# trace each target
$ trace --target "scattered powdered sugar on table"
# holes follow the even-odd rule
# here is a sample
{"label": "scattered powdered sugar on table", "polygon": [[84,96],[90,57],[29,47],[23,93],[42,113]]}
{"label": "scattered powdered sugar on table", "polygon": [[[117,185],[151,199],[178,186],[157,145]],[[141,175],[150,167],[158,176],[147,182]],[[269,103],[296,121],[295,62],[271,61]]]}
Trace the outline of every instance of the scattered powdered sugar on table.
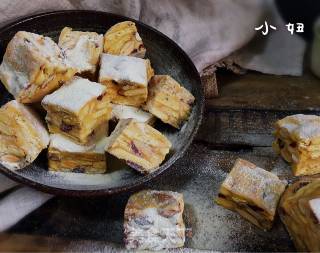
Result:
{"label": "scattered powdered sugar on table", "polygon": [[49,171],[49,173],[57,177],[56,181],[64,181],[66,185],[67,184],[76,185],[103,185],[105,189],[106,187],[107,189],[108,185],[112,185],[115,183],[119,182],[123,179],[121,178],[125,178],[131,173],[126,170],[120,170],[105,174],[90,174],[62,172],[57,172]]}
{"label": "scattered powdered sugar on table", "polygon": [[[293,249],[287,234],[279,220],[276,221],[271,232],[267,232],[263,231],[244,219],[238,214],[217,205],[214,201],[218,194],[220,186],[227,176],[236,159],[240,157],[266,167],[273,168],[273,160],[276,156],[272,152],[258,151],[257,152],[247,151],[232,152],[211,150],[201,145],[192,145],[183,159],[180,159],[174,167],[169,175],[165,175],[157,182],[150,184],[151,188],[156,189],[177,191],[183,194],[185,205],[185,221],[187,230],[191,229],[193,237],[186,240],[186,247],[200,249],[214,249],[218,251],[258,251],[262,249],[269,251],[276,249],[280,251],[291,251]],[[261,156],[261,152],[268,155]]]}
{"label": "scattered powdered sugar on table", "polygon": [[[271,231],[265,232],[244,219],[239,215],[216,204],[214,200],[217,196],[220,187],[237,158],[242,158],[252,162],[260,167],[270,170],[280,171],[283,165],[279,158],[270,147],[251,150],[234,151],[230,152],[226,151],[211,150],[203,145],[193,144],[188,150],[186,155],[161,176],[145,185],[143,189],[166,190],[179,192],[183,194],[185,204],[184,219],[187,231],[191,236],[186,239],[185,247],[197,249],[214,249],[218,251],[244,251],[248,252],[267,251],[294,252],[293,244],[279,219],[277,217]],[[57,224],[59,224],[59,234],[66,236],[75,235],[79,238],[91,238],[97,241],[102,241],[106,244],[115,246],[116,250],[123,249],[123,213],[130,193],[111,196],[103,199],[89,199],[83,198],[76,200],[60,201],[56,199],[58,203],[54,204],[48,219],[46,214],[43,221],[36,230],[37,234],[49,231],[57,234]],[[27,225],[34,227],[34,220],[38,219],[39,212],[35,212],[23,224],[23,229]],[[127,179],[138,176],[128,169],[127,174],[123,174]],[[57,179],[63,182],[68,182],[66,178],[59,175]],[[51,176],[47,179],[39,178],[43,180],[57,180]],[[114,184],[119,185],[119,181]]]}

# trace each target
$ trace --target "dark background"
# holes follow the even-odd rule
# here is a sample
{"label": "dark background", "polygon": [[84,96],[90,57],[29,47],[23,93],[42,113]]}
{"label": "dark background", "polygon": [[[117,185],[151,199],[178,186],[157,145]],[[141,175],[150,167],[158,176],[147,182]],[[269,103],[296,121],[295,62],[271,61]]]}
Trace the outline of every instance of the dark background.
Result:
{"label": "dark background", "polygon": [[304,23],[304,33],[298,34],[310,41],[313,36],[313,25],[316,19],[320,13],[320,0],[276,0],[277,7],[286,22],[295,23],[301,22]]}

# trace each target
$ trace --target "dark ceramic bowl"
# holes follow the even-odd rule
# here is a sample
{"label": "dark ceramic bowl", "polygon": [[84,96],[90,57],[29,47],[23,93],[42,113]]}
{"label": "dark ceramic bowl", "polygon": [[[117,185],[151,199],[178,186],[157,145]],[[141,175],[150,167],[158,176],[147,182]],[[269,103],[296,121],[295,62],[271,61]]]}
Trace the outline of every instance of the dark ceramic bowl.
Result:
{"label": "dark ceramic bowl", "polygon": [[[0,166],[0,171],[15,181],[25,184],[45,192],[61,195],[84,196],[108,195],[126,191],[136,188],[156,177],[169,168],[176,160],[182,156],[192,141],[201,122],[204,105],[204,98],[203,89],[199,75],[195,67],[190,59],[187,55],[177,44],[160,32],[138,21],[133,20],[137,25],[138,30],[142,38],[147,49],[147,53],[146,57],[150,59],[156,74],[169,74],[188,89],[196,98],[189,120],[184,124],[180,130],[176,130],[167,125],[157,122],[155,127],[167,136],[173,144],[171,151],[157,171],[145,176],[140,175],[125,165],[111,158],[108,161],[108,173],[103,175],[87,175],[76,173],[52,173],[47,170],[47,166],[46,151],[42,152],[40,156],[29,166],[23,169],[16,171],[12,171]],[[109,27],[119,22],[132,19],[123,16],[102,12],[79,10],[81,11],[62,11],[46,13],[23,18],[0,29],[0,53],[3,57],[7,44],[16,32],[22,30],[50,36],[56,41],[62,28],[68,26],[81,31],[93,31],[104,34]],[[6,91],[3,85],[0,86],[0,99],[1,105],[12,99],[11,95]]]}

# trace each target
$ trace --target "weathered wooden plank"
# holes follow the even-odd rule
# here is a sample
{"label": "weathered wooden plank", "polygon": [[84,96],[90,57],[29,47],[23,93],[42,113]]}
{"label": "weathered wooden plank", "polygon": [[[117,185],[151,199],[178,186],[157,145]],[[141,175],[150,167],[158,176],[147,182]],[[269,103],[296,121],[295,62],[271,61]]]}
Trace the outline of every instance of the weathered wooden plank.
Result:
{"label": "weathered wooden plank", "polygon": [[205,73],[201,75],[201,81],[204,87],[205,98],[208,99],[213,98],[218,96],[218,86],[215,73],[208,73],[210,74]]}
{"label": "weathered wooden plank", "polygon": [[212,147],[226,147],[228,148],[240,146],[271,146],[273,138],[272,134],[273,130],[273,124],[279,119],[291,114],[290,112],[280,111],[242,110],[217,110],[206,112],[201,126],[195,140],[203,142]]}
{"label": "weathered wooden plank", "polygon": [[283,76],[265,75],[254,72],[249,72],[244,75],[238,75],[222,72],[224,73],[217,73],[219,93],[219,97],[207,100],[207,109],[249,109],[272,110],[297,111],[320,111],[320,80],[308,72],[302,77]]}
{"label": "weathered wooden plank", "polygon": [[125,252],[124,250],[111,243],[106,243],[102,241],[76,240],[64,239],[55,237],[51,237],[40,235],[13,234],[11,233],[0,233],[0,248],[1,252],[98,252]]}
{"label": "weathered wooden plank", "polygon": [[[118,245],[113,244],[109,242],[90,240],[78,240],[62,239],[58,238],[39,235],[12,234],[7,233],[0,233],[0,248],[1,252],[89,252],[104,253],[108,252],[121,253],[128,253],[128,251]],[[187,253],[200,252],[197,250],[189,249],[190,248],[178,249],[169,251],[175,253]],[[212,251],[201,251],[203,253],[210,252]]]}

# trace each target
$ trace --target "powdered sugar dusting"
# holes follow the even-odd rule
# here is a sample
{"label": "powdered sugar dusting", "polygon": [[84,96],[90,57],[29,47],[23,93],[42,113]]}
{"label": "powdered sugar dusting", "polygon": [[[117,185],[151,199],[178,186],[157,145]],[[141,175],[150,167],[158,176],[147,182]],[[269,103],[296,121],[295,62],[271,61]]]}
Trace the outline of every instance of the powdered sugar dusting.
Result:
{"label": "powdered sugar dusting", "polygon": [[11,94],[15,97],[17,97],[20,91],[26,87],[29,82],[29,78],[27,72],[16,71],[12,66],[5,61],[4,60],[0,66],[0,74],[7,82],[7,87],[6,87]]}
{"label": "powdered sugar dusting", "polygon": [[320,117],[315,115],[310,115],[296,114],[298,115],[293,115],[286,117],[283,119],[277,122],[278,126],[285,129],[290,133],[288,134],[295,136],[299,139],[305,140],[309,140],[315,138],[319,138],[320,136]]}
{"label": "powdered sugar dusting", "polygon": [[311,209],[313,213],[317,219],[320,224],[320,198],[315,198],[317,199],[313,199],[309,200],[309,204]]}
{"label": "powdered sugar dusting", "polygon": [[151,114],[139,108],[131,106],[123,105],[119,105],[113,104],[112,107],[112,116],[117,119],[119,120],[122,119],[127,119],[131,118],[136,120],[139,122],[147,122],[151,120],[154,116]]}
{"label": "powdered sugar dusting", "polygon": [[75,77],[56,91],[49,95],[45,96],[41,103],[45,104],[58,106],[68,110],[76,113],[92,99],[101,95],[106,91],[106,87],[98,83],[89,81],[89,80],[83,78]]}
{"label": "powdered sugar dusting", "polygon": [[[96,64],[92,64],[92,57],[94,57],[90,52],[90,47],[89,49],[90,44],[92,44],[97,45],[97,46],[102,48],[103,40],[103,36],[98,34],[95,35],[95,36],[91,33],[87,33],[83,32],[78,38],[75,38],[74,44],[72,48],[69,48],[67,44],[64,48],[64,46],[63,42],[61,46],[64,52],[69,65],[75,68],[79,71],[77,72],[89,71],[94,72],[96,68]],[[81,32],[77,32],[75,33],[79,33]]]}
{"label": "powdered sugar dusting", "polygon": [[60,58],[61,54],[61,50],[58,46],[51,38],[36,34],[32,33],[24,32],[20,32],[26,39],[24,45],[28,48],[30,52],[36,52],[42,56],[43,57],[44,57],[53,64],[57,64],[58,65],[62,63],[62,58]]}
{"label": "powdered sugar dusting", "polygon": [[119,56],[107,54],[102,54],[101,58],[99,78],[100,81],[104,79],[119,81],[127,81],[137,83],[142,85],[147,86],[147,72],[145,60],[140,58],[128,56]]}
{"label": "powdered sugar dusting", "polygon": [[125,240],[127,249],[152,250],[158,250],[181,247],[184,243],[185,239],[185,227],[182,221],[183,203],[182,195],[181,194],[169,191],[156,191],[149,190],[145,191],[142,191],[136,194],[129,199],[125,212],[125,222],[124,226],[125,230]]}
{"label": "powdered sugar dusting", "polygon": [[60,134],[54,134],[50,135],[50,147],[57,149],[61,151],[70,152],[82,153],[89,152],[101,153],[102,155],[104,152],[104,148],[106,141],[106,137],[103,138],[96,144],[85,146],[87,145],[81,145],[74,142],[68,138]]}
{"label": "powdered sugar dusting", "polygon": [[13,100],[9,102],[9,103],[14,106],[19,110],[22,112],[22,113],[29,121],[37,131],[43,146],[46,148],[49,143],[49,134],[45,126],[36,113],[29,107],[23,104],[22,104],[15,100]]}
{"label": "powdered sugar dusting", "polygon": [[30,78],[42,64],[49,64],[52,66],[58,66],[61,68],[65,68],[66,66],[59,47],[51,38],[28,32],[21,31],[16,33],[12,40],[9,43],[0,68],[0,76],[3,82],[10,93],[16,97],[20,91],[26,88],[30,83]]}
{"label": "powdered sugar dusting", "polygon": [[183,229],[176,225],[178,213],[169,219],[159,215],[156,208],[147,208],[141,211],[141,216],[145,217],[147,225],[139,224],[138,220],[132,220],[128,223],[126,227],[127,231],[130,235],[130,237],[135,238],[139,241],[139,249],[143,249],[160,250],[170,248],[174,248],[178,247],[184,243],[184,238],[177,236],[177,232]]}
{"label": "powdered sugar dusting", "polygon": [[234,167],[222,185],[234,193],[244,196],[253,196],[260,199],[264,206],[274,214],[281,193],[282,193],[285,188],[286,182],[281,181],[277,176],[261,168],[248,165],[242,163],[243,160],[238,159]]}
{"label": "powdered sugar dusting", "polygon": [[81,173],[63,172],[59,172],[49,171],[48,173],[58,178],[56,180],[60,182],[63,182],[68,185],[69,184],[77,185],[82,186],[80,185],[85,185],[94,186],[92,185],[101,186],[112,185],[116,182],[122,181],[121,180],[121,179],[130,175],[130,172],[126,170],[120,170],[109,173],[103,174],[85,174]]}

